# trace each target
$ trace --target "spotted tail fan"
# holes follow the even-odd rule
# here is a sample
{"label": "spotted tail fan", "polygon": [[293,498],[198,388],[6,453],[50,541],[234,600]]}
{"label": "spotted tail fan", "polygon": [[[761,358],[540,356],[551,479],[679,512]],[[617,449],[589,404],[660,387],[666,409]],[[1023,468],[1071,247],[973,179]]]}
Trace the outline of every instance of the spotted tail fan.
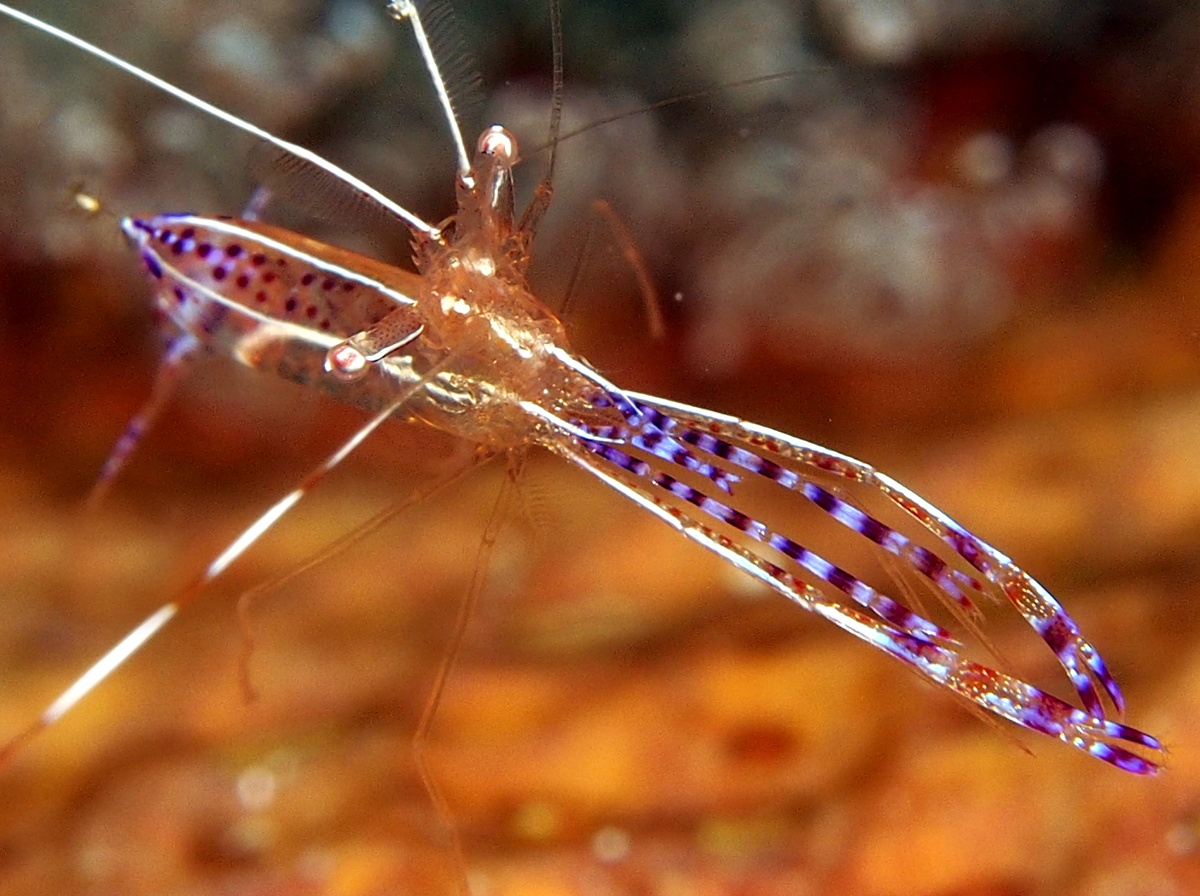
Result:
{"label": "spotted tail fan", "polygon": [[[1122,717],[1124,705],[1120,690],[1096,650],[1059,603],[1042,586],[1009,559],[905,487],[858,460],[755,424],[645,394],[597,393],[592,404],[610,412],[602,426],[574,420],[573,432],[558,432],[546,440],[547,447],[606,482],[689,537],[788,598],[901,661],[921,675],[994,715],[1060,740],[1127,771],[1148,775],[1157,771],[1162,745],[1154,738],[1106,716]],[[951,632],[787,535],[782,527],[738,508],[743,489],[765,481],[773,499],[794,497],[856,535],[880,559],[911,569],[945,605],[975,621],[982,618],[974,598],[998,598],[1013,605],[1054,652],[1080,698],[1082,709],[1019,679],[969,658]],[[878,517],[838,493],[853,488],[885,506]],[[611,422],[613,407],[626,419],[623,424]],[[879,519],[889,509],[894,525]]]}

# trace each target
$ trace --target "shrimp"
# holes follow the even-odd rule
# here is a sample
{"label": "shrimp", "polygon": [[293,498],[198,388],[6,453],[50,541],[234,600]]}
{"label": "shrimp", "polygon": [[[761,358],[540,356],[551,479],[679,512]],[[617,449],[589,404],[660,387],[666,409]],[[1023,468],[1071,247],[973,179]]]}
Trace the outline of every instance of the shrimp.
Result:
{"label": "shrimp", "polygon": [[[481,446],[486,454],[512,455],[539,447],[589,473],[690,540],[794,603],[843,629],[981,711],[1069,745],[1124,771],[1151,775],[1159,769],[1162,746],[1154,737],[1121,723],[1125,700],[1105,662],[1057,599],[1015,563],[909,489],[860,460],[735,417],[620,388],[572,349],[563,322],[531,292],[527,278],[533,233],[551,195],[547,181],[522,215],[517,214],[512,171],[521,157],[515,137],[499,125],[488,127],[469,151],[422,20],[428,4],[391,0],[388,12],[412,25],[452,136],[458,166],[455,215],[435,226],[322,157],[283,140],[43,21],[0,3],[0,12],[77,47],[311,166],[410,230],[416,273],[258,221],[187,213],[124,218],[120,228],[138,254],[158,306],[177,335],[163,372],[172,378],[180,359],[201,348],[323,392],[370,412],[372,418],[301,483],[236,537],[180,596],[157,609],[59,695],[5,750],[6,756],[39,731],[55,723],[149,640],[385,421],[401,415]],[[982,606],[994,601],[1014,609],[1053,653],[1079,700],[1076,706],[1008,673],[969,658],[958,635],[903,598],[901,575],[917,581],[972,631],[983,624]],[[805,544],[804,534],[745,503],[756,490],[837,524],[879,563],[899,572],[890,584],[851,571]],[[155,412],[157,400],[130,427],[101,480],[115,475]]]}

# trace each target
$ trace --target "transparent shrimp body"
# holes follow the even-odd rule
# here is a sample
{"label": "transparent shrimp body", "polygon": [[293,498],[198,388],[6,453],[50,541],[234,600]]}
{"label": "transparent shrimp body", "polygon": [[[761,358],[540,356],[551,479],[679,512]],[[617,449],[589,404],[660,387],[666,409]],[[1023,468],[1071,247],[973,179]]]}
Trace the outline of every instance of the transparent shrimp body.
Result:
{"label": "transparent shrimp body", "polygon": [[155,291],[155,303],[173,327],[213,352],[226,354],[251,367],[330,392],[340,400],[371,410],[380,409],[405,373],[393,365],[377,365],[355,382],[329,377],[321,368],[325,355],[338,342],[399,308],[412,308],[417,276],[375,260],[300,237],[261,222],[176,214],[145,219],[127,218],[121,228],[137,249]]}
{"label": "transparent shrimp body", "polygon": [[[324,390],[338,399],[373,411],[383,408],[402,387],[416,387],[403,412],[466,439],[500,450],[526,445],[551,424],[584,415],[598,425],[621,421],[586,397],[610,386],[570,351],[563,323],[530,292],[524,277],[528,262],[525,234],[515,229],[512,178],[517,146],[509,133],[495,126],[482,134],[470,176],[459,178],[459,213],[432,235],[419,231],[414,238],[419,275],[258,222],[184,215],[125,220],[122,224],[155,287],[155,300],[174,325],[211,350],[230,355],[252,368]],[[383,348],[368,362],[355,346],[378,345]]]}
{"label": "transparent shrimp body", "polygon": [[420,338],[422,350],[453,354],[445,372],[427,387],[428,403],[415,411],[423,420],[459,436],[497,448],[514,448],[531,443],[580,415],[615,424],[620,418],[598,408],[588,397],[611,386],[570,350],[562,322],[530,292],[525,277],[528,235],[515,227],[512,179],[517,147],[511,135],[497,126],[482,133],[470,175],[459,178],[457,215],[433,238],[417,235],[415,260],[423,279],[417,302],[425,328]]}
{"label": "transparent shrimp body", "polygon": [[[435,228],[325,160],[274,137],[76,38],[0,4],[0,11],[61,38],[314,165],[403,220],[412,233],[418,275],[257,222],[184,215],[125,220],[123,228],[140,252],[159,305],[187,340],[376,412],[365,427],[231,543],[180,598],[155,612],[73,683],[23,736],[53,723],[159,630],[203,585],[219,574],[289,510],[317,480],[394,413],[402,413],[497,451],[540,445],[585,470],[723,560],[985,712],[1073,746],[1123,770],[1145,774],[1158,770],[1163,747],[1155,738],[1121,723],[1124,698],[1102,658],[1059,602],[1011,560],[899,483],[854,458],[737,418],[616,387],[570,350],[561,322],[530,293],[525,277],[532,226],[549,195],[539,191],[521,224],[515,221],[511,173],[518,155],[511,135],[496,126],[485,131],[471,160],[466,157],[452,109],[445,107],[460,155],[457,215]],[[1080,707],[969,657],[963,641],[918,605],[904,605],[903,574],[931,594],[968,633],[980,635],[987,602],[1012,607],[1050,648],[1079,699]],[[804,544],[809,530],[751,501],[754,486],[833,525],[893,575],[873,579],[836,563]],[[392,13],[411,20],[420,37],[419,5],[396,1]],[[435,58],[422,43],[435,84],[440,81]]]}

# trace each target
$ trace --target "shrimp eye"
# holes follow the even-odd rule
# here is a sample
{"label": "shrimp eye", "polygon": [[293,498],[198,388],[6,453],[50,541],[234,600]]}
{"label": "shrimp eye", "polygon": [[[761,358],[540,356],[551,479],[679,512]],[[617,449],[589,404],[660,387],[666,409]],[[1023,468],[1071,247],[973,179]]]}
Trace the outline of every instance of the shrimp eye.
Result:
{"label": "shrimp eye", "polygon": [[481,135],[477,143],[477,153],[490,156],[496,159],[499,164],[511,166],[515,161],[517,154],[517,146],[515,138],[510,132],[498,125],[493,125],[485,130]]}
{"label": "shrimp eye", "polygon": [[326,354],[324,361],[324,369],[340,380],[349,382],[361,379],[367,372],[370,365],[365,355],[358,349],[350,345],[348,341],[344,341],[330,348]]}

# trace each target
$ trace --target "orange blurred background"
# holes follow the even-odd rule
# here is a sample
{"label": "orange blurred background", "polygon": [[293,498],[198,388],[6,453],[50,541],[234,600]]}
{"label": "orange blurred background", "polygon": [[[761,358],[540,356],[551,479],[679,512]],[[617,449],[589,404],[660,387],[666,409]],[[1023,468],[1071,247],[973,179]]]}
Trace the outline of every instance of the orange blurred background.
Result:
{"label": "orange blurred background", "polygon": [[[898,478],[1013,557],[1055,592],[1104,654],[1129,699],[1130,723],[1165,740],[1171,761],[1158,779],[1133,779],[1062,745],[982,722],[884,657],[750,584],[631,505],[545,455],[531,457],[427,749],[467,855],[458,865],[412,760],[411,740],[505,471],[494,462],[250,605],[240,628],[236,597],[465,462],[470,448],[399,423],[366,445],[144,652],[0,772],[0,893],[451,893],[467,882],[473,893],[838,894],[953,896],[1189,893],[1200,884],[1200,560],[1200,194],[1196,181],[1200,16],[1181,3],[1138,12],[1113,2],[1070,13],[1053,4],[888,3],[742,3],[565,6],[568,126],[761,73],[791,72],[590,130],[563,145],[556,206],[535,247],[534,279],[557,308],[583,252],[565,316],[580,350],[617,383],[753,419],[865,459]],[[115,214],[172,209],[234,214],[247,193],[243,143],[126,79],[18,27],[0,21],[0,407],[0,736],[21,729],[93,659],[193,577],[239,531],[355,429],[357,413],[213,357],[203,360],[94,517],[81,504],[110,446],[149,389],[159,347],[144,288],[111,220],[74,211],[70,191],[83,187]],[[370,3],[214,3],[202,9],[109,0],[98,10],[48,3],[37,11],[260,123],[328,153],[432,221],[450,212],[451,164],[407,37]],[[536,146],[546,114],[548,39],[540,3],[464,9],[465,42],[480,58],[493,115]],[[667,302],[667,338],[649,339],[633,275],[587,203],[611,200]],[[993,640],[1021,669],[1050,676],[1054,659],[1023,625],[998,615]],[[247,632],[253,700],[238,685]]]}

